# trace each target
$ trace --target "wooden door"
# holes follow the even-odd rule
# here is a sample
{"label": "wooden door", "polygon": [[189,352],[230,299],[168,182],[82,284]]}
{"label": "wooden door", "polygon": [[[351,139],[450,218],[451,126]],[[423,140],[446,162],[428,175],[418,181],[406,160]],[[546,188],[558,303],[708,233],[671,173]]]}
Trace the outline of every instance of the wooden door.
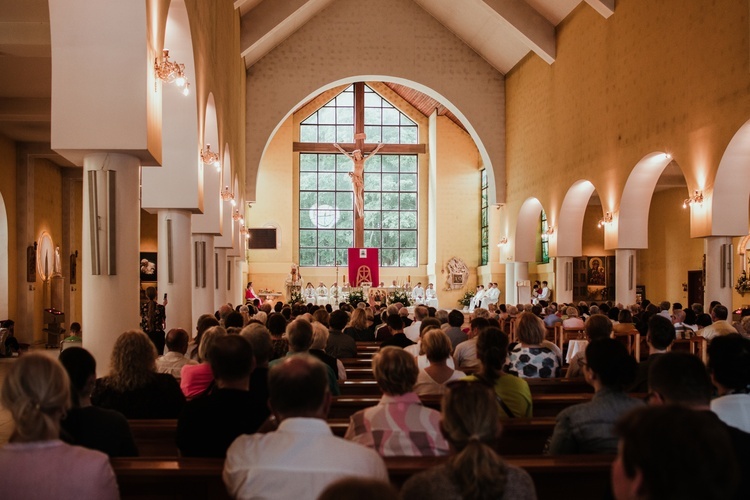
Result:
{"label": "wooden door", "polygon": [[689,306],[694,303],[704,304],[704,295],[703,272],[700,270],[694,270],[692,271],[688,271],[688,276],[687,280],[688,286],[687,294],[688,298],[688,304],[685,304],[685,308]]}

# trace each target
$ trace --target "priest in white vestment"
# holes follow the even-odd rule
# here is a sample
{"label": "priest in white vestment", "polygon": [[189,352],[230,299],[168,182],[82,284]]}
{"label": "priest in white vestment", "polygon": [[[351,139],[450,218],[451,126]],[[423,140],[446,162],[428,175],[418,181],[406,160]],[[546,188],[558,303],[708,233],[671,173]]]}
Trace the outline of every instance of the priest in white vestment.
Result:
{"label": "priest in white vestment", "polygon": [[497,287],[497,283],[490,282],[486,291],[483,298],[482,302],[481,307],[488,309],[490,304],[497,304],[499,298],[500,292]]}
{"label": "priest in white vestment", "polygon": [[316,304],[317,295],[315,289],[312,284],[313,283],[308,282],[303,292],[303,297],[305,304]]}
{"label": "priest in white vestment", "polygon": [[421,282],[418,282],[416,286],[412,289],[411,298],[414,305],[420,305],[424,304],[425,293],[423,288]]}
{"label": "priest in white vestment", "polygon": [[475,308],[481,307],[482,301],[485,295],[485,291],[483,285],[478,285],[476,293],[472,299],[471,299],[469,308],[469,312],[473,312]]}
{"label": "priest in white vestment", "polygon": [[334,306],[338,305],[340,302],[340,291],[336,281],[334,282],[329,290],[329,296],[330,304]]}
{"label": "priest in white vestment", "polygon": [[326,305],[329,303],[328,294],[328,290],[324,283],[320,281],[318,288],[316,289],[317,299],[316,305]]}
{"label": "priest in white vestment", "polygon": [[438,308],[438,302],[435,289],[434,288],[433,283],[429,283],[425,291],[425,304],[429,307],[433,307]]}

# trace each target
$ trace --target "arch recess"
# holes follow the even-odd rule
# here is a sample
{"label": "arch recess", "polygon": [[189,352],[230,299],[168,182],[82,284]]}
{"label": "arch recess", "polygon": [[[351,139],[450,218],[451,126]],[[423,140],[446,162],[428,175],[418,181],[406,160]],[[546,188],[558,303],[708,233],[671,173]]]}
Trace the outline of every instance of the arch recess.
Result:
{"label": "arch recess", "polygon": [[747,169],[750,162],[750,120],[743,124],[730,141],[722,156],[714,181],[713,192],[710,199],[711,215],[710,235],[719,236],[734,236],[747,234],[748,225],[748,213],[746,209],[750,195],[750,184],[747,180]]}
{"label": "arch recess", "polygon": [[9,236],[7,212],[2,194],[0,194],[0,320],[4,319],[8,319],[10,314],[9,309]]}
{"label": "arch recess", "polygon": [[[477,129],[473,126],[469,116],[447,98],[429,87],[417,82],[397,77],[380,75],[361,75],[353,76],[330,82],[298,97],[294,103],[283,116],[279,116],[278,120],[265,138],[265,144],[251,146],[250,131],[255,122],[248,123],[247,158],[251,171],[246,175],[247,195],[250,199],[254,199],[259,164],[274,136],[285,121],[301,106],[326,91],[336,87],[362,81],[394,83],[406,86],[422,92],[444,105],[461,121],[474,141],[482,159],[483,165],[487,167],[489,196],[490,205],[496,203],[498,199],[504,200],[504,156],[502,157],[503,179],[502,197],[498,197],[497,182],[500,179],[496,179],[497,169],[493,167],[492,157],[497,158],[492,151],[492,138],[486,145],[487,137],[484,142]],[[254,142],[258,140],[258,136],[253,132]],[[257,163],[253,158],[257,158]]]}
{"label": "arch recess", "polygon": [[631,172],[625,185],[620,202],[617,220],[617,240],[614,245],[607,245],[608,248],[635,249],[644,249],[648,247],[648,220],[651,200],[659,178],[666,167],[673,160],[670,154],[663,152],[652,152],[643,157],[635,166]]}
{"label": "arch recess", "polygon": [[578,180],[571,186],[566,194],[561,207],[557,228],[555,232],[557,243],[556,256],[574,257],[582,255],[582,235],[585,212],[591,197],[595,190],[595,186],[589,180]]}
{"label": "arch recess", "polygon": [[514,241],[514,247],[513,260],[517,262],[532,262],[536,261],[536,245],[540,218],[543,207],[540,201],[536,198],[532,197],[524,201],[518,213]]}
{"label": "arch recess", "polygon": [[[223,179],[223,165],[218,173],[214,167],[207,167],[203,169],[203,214],[193,215],[192,230],[194,234],[199,233],[221,235],[223,209],[220,194],[224,186],[221,183]],[[203,138],[202,143],[204,147],[209,144],[213,145],[211,150],[221,155],[222,150],[219,144],[218,121],[215,102],[213,93],[209,93],[206,104],[204,115]],[[220,158],[220,166],[224,159]]]}
{"label": "arch recess", "polygon": [[[194,54],[189,20],[186,8],[183,0],[171,0],[164,30],[164,48],[169,50],[170,60],[185,64],[185,73],[190,86],[188,96],[183,95],[182,89],[170,84],[162,84],[157,94],[161,102],[162,125],[161,129],[162,147],[162,164],[160,168],[143,168],[142,207],[148,210],[163,208],[189,210],[194,213],[200,213],[203,184],[202,176],[203,170],[197,155],[200,148],[198,130],[198,104],[196,99]],[[171,189],[165,190],[164,185],[169,185]]]}

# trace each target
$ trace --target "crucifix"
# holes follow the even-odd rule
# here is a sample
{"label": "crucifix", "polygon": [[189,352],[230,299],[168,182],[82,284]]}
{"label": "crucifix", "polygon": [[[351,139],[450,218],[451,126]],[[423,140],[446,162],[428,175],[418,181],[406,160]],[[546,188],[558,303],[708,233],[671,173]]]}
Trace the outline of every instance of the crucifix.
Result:
{"label": "crucifix", "polygon": [[300,153],[341,153],[347,156],[352,162],[352,170],[349,174],[351,178],[354,198],[354,248],[364,248],[364,166],[366,161],[378,154],[426,154],[426,144],[378,144],[366,143],[364,111],[365,105],[365,82],[355,82],[354,87],[354,143],[339,144],[335,143],[312,143],[294,142],[292,151]]}

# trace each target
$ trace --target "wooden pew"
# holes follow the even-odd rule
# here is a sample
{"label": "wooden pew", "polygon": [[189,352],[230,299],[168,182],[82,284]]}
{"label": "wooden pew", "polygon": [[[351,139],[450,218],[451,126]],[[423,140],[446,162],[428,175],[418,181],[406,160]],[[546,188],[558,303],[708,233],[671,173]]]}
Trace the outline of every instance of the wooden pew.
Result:
{"label": "wooden pew", "polygon": [[[601,498],[610,487],[610,468],[615,456],[609,455],[594,455],[546,456],[536,455],[532,456],[510,456],[505,459],[507,463],[521,467],[530,474],[535,484],[539,500],[554,500],[574,498],[580,499]],[[447,457],[385,457],[391,482],[399,487],[412,475],[428,468],[445,462]]]}
{"label": "wooden pew", "polygon": [[224,459],[208,458],[140,458],[112,458],[111,463],[117,477],[121,498],[126,499],[172,500],[229,499],[222,478],[222,474]]}
{"label": "wooden pew", "polygon": [[[111,462],[119,483],[121,498],[126,499],[224,499],[229,498],[222,482],[223,459],[185,458],[174,459],[142,458],[112,458]],[[507,463],[524,468],[533,478],[539,500],[567,498],[600,498],[609,487],[609,471],[614,457],[609,455],[579,455],[554,457],[535,455],[531,456],[510,456],[505,459]],[[409,477],[430,467],[444,463],[448,457],[387,457],[385,461],[391,482],[400,488]]]}
{"label": "wooden pew", "polygon": [[342,396],[355,396],[359,395],[364,396],[381,396],[382,393],[375,380],[371,379],[356,379],[354,380],[339,381],[339,387]]}
{"label": "wooden pew", "polygon": [[[555,418],[544,417],[542,418],[531,418],[511,419],[502,421],[502,433],[496,449],[502,456],[542,454],[546,443],[554,430]],[[349,426],[349,419],[329,419],[328,423],[334,434],[343,438]]]}
{"label": "wooden pew", "polygon": [[148,419],[146,420],[128,420],[134,439],[141,457],[176,457],[178,454],[178,449],[176,444],[177,426],[177,419]]}

